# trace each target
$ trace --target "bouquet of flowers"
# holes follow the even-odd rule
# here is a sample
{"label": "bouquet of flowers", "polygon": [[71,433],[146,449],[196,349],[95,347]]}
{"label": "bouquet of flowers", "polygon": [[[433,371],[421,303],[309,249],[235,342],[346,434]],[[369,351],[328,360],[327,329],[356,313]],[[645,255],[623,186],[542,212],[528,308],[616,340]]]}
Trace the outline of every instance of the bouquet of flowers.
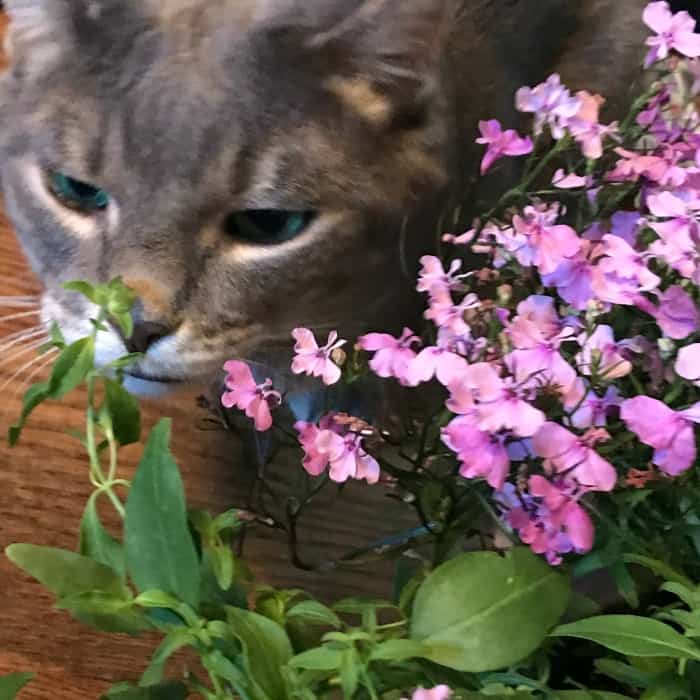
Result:
{"label": "bouquet of flowers", "polygon": [[[322,386],[358,385],[370,375],[420,397],[414,414],[384,422],[334,409],[285,427],[285,396],[241,360],[227,362],[222,406],[245,415],[255,430],[297,444],[308,488],[303,498],[289,498],[284,518],[274,523],[289,536],[296,561],[296,522],[320,491],[353,480],[382,484],[417,514],[416,527],[364,551],[397,558],[397,588],[393,601],[349,599],[326,605],[300,590],[279,590],[253,583],[230,545],[240,531],[275,517],[255,507],[215,515],[186,509],[177,468],[168,450],[169,423],[153,428],[133,482],[118,478],[118,448],[140,439],[138,404],[121,386],[120,373],[134,357],[95,369],[94,340],[108,317],[129,331],[131,295],[118,281],[102,286],[70,284],[102,308],[92,336],[67,346],[56,328],[50,346],[61,350],[49,380],[28,390],[21,420],[9,436],[16,441],[29,414],[45,399],[56,399],[86,381],[89,402],[84,436],[95,492],[84,510],[79,553],[26,545],[9,546],[7,556],[55,593],[60,607],[105,631],[135,634],[155,628],[165,636],[138,684],[118,684],[104,696],[117,699],[201,696],[258,700],[345,698],[622,700],[700,698],[700,497],[695,426],[700,420],[700,36],[690,15],[650,2],[642,16],[648,27],[647,88],[620,123],[600,124],[601,95],[570,92],[557,75],[516,93],[517,110],[532,115],[532,132],[525,137],[493,120],[480,122],[483,176],[502,158],[523,158],[522,178],[469,231],[443,236],[441,256],[423,256],[416,288],[427,297],[424,332],[370,333],[350,342],[332,331],[323,345],[308,328],[295,328],[291,372],[315,377]],[[173,681],[163,681],[167,659],[182,646],[195,649],[209,680],[189,671]],[[625,605],[607,615],[585,584],[597,570]],[[119,538],[102,525],[96,504],[103,496],[111,502],[125,524]],[[19,690],[30,677],[18,673],[0,680],[0,689]]]}

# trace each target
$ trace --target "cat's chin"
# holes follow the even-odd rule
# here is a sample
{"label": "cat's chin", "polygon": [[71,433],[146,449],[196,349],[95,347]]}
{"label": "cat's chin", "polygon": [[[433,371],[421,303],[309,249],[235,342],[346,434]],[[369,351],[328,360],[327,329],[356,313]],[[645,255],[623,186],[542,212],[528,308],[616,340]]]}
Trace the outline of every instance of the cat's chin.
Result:
{"label": "cat's chin", "polygon": [[175,391],[183,387],[184,382],[161,381],[154,379],[147,379],[135,376],[125,373],[124,378],[124,388],[129,392],[137,396],[156,398],[162,397]]}

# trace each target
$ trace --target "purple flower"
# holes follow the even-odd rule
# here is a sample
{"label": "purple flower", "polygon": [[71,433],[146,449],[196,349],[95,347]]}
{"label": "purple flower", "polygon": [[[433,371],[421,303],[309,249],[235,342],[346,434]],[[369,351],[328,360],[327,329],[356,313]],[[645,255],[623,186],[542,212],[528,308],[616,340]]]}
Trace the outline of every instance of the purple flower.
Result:
{"label": "purple flower", "polygon": [[613,329],[607,325],[599,325],[590,336],[581,336],[578,341],[582,343],[582,351],[575,357],[579,371],[585,375],[590,375],[594,367],[598,377],[607,380],[613,380],[625,376],[631,372],[633,366],[619,351],[625,347],[624,343],[619,344],[615,341]]}
{"label": "purple flower", "polygon": [[692,381],[696,386],[700,386],[700,343],[693,343],[691,345],[681,348],[678,353],[674,368],[677,375],[685,379]]}
{"label": "purple flower", "polygon": [[516,107],[518,111],[534,114],[535,133],[539,135],[542,131],[545,124],[549,125],[552,135],[556,139],[562,138],[571,118],[578,113],[581,107],[580,99],[571,95],[569,90],[562,83],[558,74],[551,74],[546,81],[532,88],[528,87],[521,87],[516,93]]}
{"label": "purple flower", "polygon": [[684,11],[672,14],[668,1],[650,2],[645,9],[643,15],[644,23],[658,35],[646,39],[646,44],[651,47],[645,59],[645,67],[648,67],[654,63],[667,57],[670,51],[674,50],[688,57],[695,57],[700,56],[700,35],[694,33],[695,21],[688,12]]}
{"label": "purple flower", "polygon": [[555,286],[560,296],[575,309],[580,310],[586,309],[589,303],[594,297],[592,286],[594,271],[593,260],[598,247],[588,240],[580,240],[580,250],[573,257],[565,258],[551,274],[542,274],[542,281],[545,286]]}
{"label": "purple flower", "polygon": [[684,411],[675,411],[660,401],[646,396],[638,396],[622,402],[621,417],[631,431],[636,434],[640,441],[654,448],[653,463],[668,475],[675,476],[685,471],[691,467],[696,457],[696,446],[694,430],[694,423],[700,422],[700,401]]}
{"label": "purple flower", "polygon": [[333,352],[344,345],[347,341],[338,339],[338,332],[332,331],[329,335],[325,346],[319,347],[314,335],[308,328],[297,328],[292,331],[292,335],[296,342],[294,348],[296,354],[291,365],[292,372],[296,374],[304,374],[322,378],[323,384],[330,385],[337,383],[341,376],[341,369],[330,359]]}
{"label": "purple flower", "polygon": [[466,295],[459,304],[455,304],[450,292],[440,284],[430,289],[429,309],[424,314],[425,318],[433,321],[438,328],[445,328],[455,335],[460,336],[467,335],[471,329],[465,320],[465,312],[480,306],[480,302],[475,294],[471,293]]}
{"label": "purple flower", "polygon": [[462,261],[457,259],[451,261],[450,266],[448,271],[445,270],[440,259],[435,256],[428,255],[420,258],[421,268],[418,279],[417,290],[421,292],[429,292],[434,288],[440,286],[444,287],[448,291],[459,289],[461,279],[468,277],[470,273],[461,274],[457,274],[462,265]]}
{"label": "purple flower", "polygon": [[541,274],[548,274],[554,272],[559,264],[568,258],[575,256],[581,248],[581,242],[573,228],[567,225],[558,225],[554,223],[558,217],[560,209],[556,206],[548,208],[542,207],[528,206],[524,209],[523,216],[515,215],[513,219],[513,226],[515,233],[525,238],[533,252],[532,257],[533,264],[538,267]]}
{"label": "purple flower", "polygon": [[511,129],[503,131],[499,121],[495,120],[479,121],[481,137],[476,139],[476,143],[487,145],[487,150],[481,162],[481,174],[484,175],[496,161],[505,156],[519,156],[531,153],[533,149],[533,143],[529,137],[521,137],[516,131]]}
{"label": "purple flower", "polygon": [[377,483],[380,476],[379,464],[363,449],[362,436],[350,430],[346,421],[339,421],[336,414],[328,414],[321,419],[318,426],[300,421],[295,424],[295,428],[299,434],[299,441],[305,453],[303,464],[305,471],[314,476],[318,476],[328,468],[330,479],[338,483],[343,483],[350,479],[365,480],[371,484]]}
{"label": "purple flower", "polygon": [[599,123],[599,111],[605,99],[598,95],[593,95],[585,91],[581,91],[576,94],[581,104],[580,109],[569,122],[569,129],[576,140],[581,146],[583,154],[590,159],[597,160],[603,155],[603,139],[613,136],[617,133],[617,123],[603,125]]}
{"label": "purple flower", "polygon": [[693,300],[678,284],[670,287],[659,295],[659,303],[657,307],[647,299],[643,297],[638,300],[637,307],[654,317],[665,336],[677,340],[682,340],[698,330],[700,323],[700,316]]}
{"label": "purple flower", "polygon": [[361,349],[375,353],[374,357],[370,360],[369,365],[378,376],[384,378],[395,377],[403,386],[415,386],[418,382],[411,377],[410,367],[417,356],[411,346],[420,345],[420,339],[408,328],[404,328],[401,336],[397,338],[385,333],[370,333],[358,338],[358,344]]}
{"label": "purple flower", "polygon": [[241,361],[232,360],[225,363],[224,369],[227,373],[225,384],[228,390],[222,394],[221,401],[223,406],[227,408],[235,407],[245,412],[245,415],[254,420],[256,431],[267,431],[272,425],[271,409],[279,406],[281,402],[281,396],[278,392],[271,389],[272,383],[270,379],[266,379],[263,384],[257,385],[247,364]]}
{"label": "purple flower", "polygon": [[593,426],[602,427],[606,426],[609,417],[612,410],[618,408],[621,404],[621,400],[618,389],[613,386],[609,386],[604,396],[600,397],[593,391],[589,391],[576,410],[571,417],[571,422],[572,426],[578,429],[585,429]]}
{"label": "purple flower", "polygon": [[586,435],[579,437],[560,425],[553,422],[546,422],[532,438],[532,447],[536,454],[545,459],[545,470],[560,474],[570,474],[576,481],[587,489],[599,491],[610,491],[614,488],[617,478],[616,471],[611,464],[598,455],[591,445],[598,436],[597,432],[590,438]]}

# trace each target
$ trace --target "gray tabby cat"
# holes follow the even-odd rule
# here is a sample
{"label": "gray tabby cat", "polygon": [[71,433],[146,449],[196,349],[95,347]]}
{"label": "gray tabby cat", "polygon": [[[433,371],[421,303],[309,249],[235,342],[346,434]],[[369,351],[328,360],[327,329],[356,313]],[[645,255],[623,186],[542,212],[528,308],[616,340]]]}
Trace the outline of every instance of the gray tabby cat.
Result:
{"label": "gray tabby cat", "polygon": [[412,317],[415,301],[411,283],[417,255],[433,248],[441,216],[466,199],[473,203],[479,194],[471,191],[479,155],[473,144],[478,119],[497,117],[513,125],[512,92],[557,70],[571,87],[595,90],[624,102],[640,62],[644,33],[640,17],[645,0],[10,0],[12,67],[0,84],[0,164],[6,203],[31,264],[45,284],[43,320],[57,320],[69,340],[86,334],[91,311],[84,300],[61,289],[61,282],[77,278],[105,281],[120,274],[139,294],[134,338],[126,344],[117,331],[103,335],[98,355],[105,362],[128,349],[147,353],[133,375],[146,380],[140,388],[201,378],[217,371],[225,359],[289,343],[289,329],[302,325],[321,331],[336,327],[347,337],[370,328],[395,327]]}

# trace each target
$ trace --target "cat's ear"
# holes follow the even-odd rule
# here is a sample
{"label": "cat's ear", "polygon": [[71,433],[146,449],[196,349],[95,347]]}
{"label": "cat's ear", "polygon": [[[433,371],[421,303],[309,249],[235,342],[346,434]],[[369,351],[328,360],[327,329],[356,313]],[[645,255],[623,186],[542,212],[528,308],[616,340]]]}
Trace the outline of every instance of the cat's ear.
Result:
{"label": "cat's ear", "polygon": [[330,83],[332,90],[342,99],[374,121],[409,125],[419,122],[439,83],[442,62],[446,52],[449,32],[456,13],[455,0],[365,0],[335,26],[313,37],[309,46],[343,57],[330,63],[339,70]]}
{"label": "cat's ear", "polygon": [[38,74],[46,71],[59,62],[63,53],[73,50],[77,27],[81,21],[97,20],[100,10],[100,3],[92,0],[4,0],[4,4],[10,20],[6,41],[9,56],[15,65],[20,65],[24,74]]}

